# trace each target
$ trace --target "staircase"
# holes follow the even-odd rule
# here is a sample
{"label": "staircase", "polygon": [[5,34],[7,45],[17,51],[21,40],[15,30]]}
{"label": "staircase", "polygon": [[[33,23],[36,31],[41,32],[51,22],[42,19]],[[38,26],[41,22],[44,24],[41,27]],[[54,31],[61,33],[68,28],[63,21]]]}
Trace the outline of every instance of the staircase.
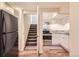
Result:
{"label": "staircase", "polygon": [[[37,25],[35,24],[31,24],[30,27],[27,39],[26,43],[26,47],[25,50],[26,48],[29,49],[29,48],[32,49],[36,48],[37,44]],[[46,31],[44,32],[43,33],[43,45],[46,46],[51,46],[52,44],[52,34]]]}
{"label": "staircase", "polygon": [[26,45],[26,49],[28,47],[33,48],[31,47],[36,47],[37,45],[37,36],[36,38],[37,32],[37,25],[35,24],[31,24],[28,35]]}

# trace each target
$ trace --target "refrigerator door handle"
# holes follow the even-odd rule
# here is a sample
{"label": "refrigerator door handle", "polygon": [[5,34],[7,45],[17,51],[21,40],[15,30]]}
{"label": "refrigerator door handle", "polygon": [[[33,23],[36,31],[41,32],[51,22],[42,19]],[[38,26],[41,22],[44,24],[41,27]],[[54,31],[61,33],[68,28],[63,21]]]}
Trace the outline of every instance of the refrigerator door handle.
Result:
{"label": "refrigerator door handle", "polygon": [[[4,14],[2,14],[2,25],[3,27],[5,22],[4,18]],[[2,39],[3,51],[5,51],[5,41],[3,40]],[[2,34],[3,34],[3,33],[2,32]]]}
{"label": "refrigerator door handle", "polygon": [[[4,52],[6,49],[7,39],[7,35],[5,35],[5,39],[6,38],[4,42]],[[6,15],[3,15],[4,23],[5,27],[4,31],[5,29],[5,32],[7,32],[6,25],[5,17],[4,16]]]}

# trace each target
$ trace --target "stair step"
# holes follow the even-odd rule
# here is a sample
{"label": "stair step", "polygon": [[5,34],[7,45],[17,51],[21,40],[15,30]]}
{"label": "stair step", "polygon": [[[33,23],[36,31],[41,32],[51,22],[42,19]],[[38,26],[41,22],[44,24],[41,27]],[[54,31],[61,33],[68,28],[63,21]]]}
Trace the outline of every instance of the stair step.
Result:
{"label": "stair step", "polygon": [[38,27],[36,25],[32,25],[29,27]]}
{"label": "stair step", "polygon": [[30,26],[31,27],[38,27],[36,26],[32,26],[34,25]]}
{"label": "stair step", "polygon": [[37,33],[37,30],[35,29],[31,30],[33,29],[29,30],[29,32],[32,31],[36,31]]}
{"label": "stair step", "polygon": [[37,43],[33,44],[26,44],[26,46],[37,46]]}
{"label": "stair step", "polygon": [[36,32],[28,32],[31,33],[38,33]]}
{"label": "stair step", "polygon": [[29,39],[26,41],[37,41],[37,39]]}
{"label": "stair step", "polygon": [[37,28],[31,28],[28,30],[37,30]]}
{"label": "stair step", "polygon": [[28,34],[28,38],[30,36],[36,36],[36,34]]}
{"label": "stair step", "polygon": [[31,32],[38,32],[36,31],[28,31]]}
{"label": "stair step", "polygon": [[30,25],[33,26],[38,26],[36,25]]}
{"label": "stair step", "polygon": [[26,39],[36,39],[38,37],[29,37]]}
{"label": "stair step", "polygon": [[38,25],[33,25],[33,24],[30,26],[36,26]]}
{"label": "stair step", "polygon": [[30,24],[32,25],[36,25],[37,27],[37,24]]}
{"label": "stair step", "polygon": [[37,49],[37,46],[26,46],[25,50],[26,49],[29,49],[27,50],[33,49]]}
{"label": "stair step", "polygon": [[29,34],[38,34],[35,32],[29,32]]}
{"label": "stair step", "polygon": [[30,26],[30,28],[33,27],[37,28],[36,27],[38,26]]}
{"label": "stair step", "polygon": [[27,35],[30,36],[37,36],[37,34],[35,33],[32,34],[31,32],[30,34]]}
{"label": "stair step", "polygon": [[38,30],[35,28],[31,28],[28,30]]}
{"label": "stair step", "polygon": [[32,34],[36,35],[38,33],[29,33],[27,34],[31,34],[34,35]]}
{"label": "stair step", "polygon": [[29,30],[29,32],[38,32],[35,30]]}
{"label": "stair step", "polygon": [[35,27],[30,27],[30,29],[38,29]]}
{"label": "stair step", "polygon": [[27,42],[27,44],[36,44],[38,42]]}
{"label": "stair step", "polygon": [[38,25],[35,24],[31,25],[29,31],[27,39],[26,46],[36,46],[37,44],[37,36],[36,38],[37,32],[37,26]]}
{"label": "stair step", "polygon": [[37,29],[31,29],[28,31],[37,31]]}
{"label": "stair step", "polygon": [[27,42],[37,42],[37,40],[27,40]]}
{"label": "stair step", "polygon": [[36,39],[33,38],[29,39],[26,40],[38,40],[35,38]]}
{"label": "stair step", "polygon": [[30,37],[37,37],[35,35],[33,36],[27,36]]}
{"label": "stair step", "polygon": [[37,34],[37,32],[29,32],[29,34]]}
{"label": "stair step", "polygon": [[30,33],[27,35],[38,35],[35,33]]}
{"label": "stair step", "polygon": [[37,29],[29,29],[29,31],[37,31]]}

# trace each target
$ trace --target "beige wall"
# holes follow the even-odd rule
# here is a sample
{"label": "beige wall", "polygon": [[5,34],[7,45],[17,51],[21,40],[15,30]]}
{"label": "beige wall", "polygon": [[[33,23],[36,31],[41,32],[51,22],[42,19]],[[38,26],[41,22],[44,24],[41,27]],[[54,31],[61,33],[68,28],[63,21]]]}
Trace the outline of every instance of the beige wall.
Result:
{"label": "beige wall", "polygon": [[68,14],[69,14],[69,3],[65,3],[67,4],[62,4],[64,5],[59,8],[59,13]]}
{"label": "beige wall", "polygon": [[79,56],[79,3],[70,3],[70,31],[69,44],[70,52],[70,56]]}
{"label": "beige wall", "polygon": [[25,46],[23,45],[25,45],[24,42],[25,42],[24,37],[24,18],[22,10],[19,9],[19,11],[18,9],[19,13],[18,24],[18,45],[19,49],[18,47],[19,51],[23,51]]}
{"label": "beige wall", "polygon": [[24,14],[24,33],[25,45],[26,43],[26,42],[29,30],[30,26],[30,16],[29,18],[28,14]]}
{"label": "beige wall", "polygon": [[37,54],[41,53],[39,54],[43,53],[43,42],[42,35],[43,37],[42,31],[43,27],[42,29],[43,23],[42,14],[40,10],[39,6],[37,6]]}
{"label": "beige wall", "polygon": [[19,9],[19,13],[18,22],[18,32],[19,40],[18,38],[19,41],[18,42],[19,46],[18,44],[19,50],[20,51],[24,51],[25,46],[27,38],[28,32],[30,25],[29,16],[28,18],[27,13],[25,16],[22,9]]}

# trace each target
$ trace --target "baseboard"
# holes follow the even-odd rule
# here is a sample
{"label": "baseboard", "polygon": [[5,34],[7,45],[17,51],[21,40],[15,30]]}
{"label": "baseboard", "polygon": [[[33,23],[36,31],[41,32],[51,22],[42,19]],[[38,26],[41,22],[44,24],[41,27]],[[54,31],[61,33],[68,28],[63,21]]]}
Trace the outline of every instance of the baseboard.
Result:
{"label": "baseboard", "polygon": [[59,44],[61,47],[62,48],[68,53],[70,52],[60,44]]}

